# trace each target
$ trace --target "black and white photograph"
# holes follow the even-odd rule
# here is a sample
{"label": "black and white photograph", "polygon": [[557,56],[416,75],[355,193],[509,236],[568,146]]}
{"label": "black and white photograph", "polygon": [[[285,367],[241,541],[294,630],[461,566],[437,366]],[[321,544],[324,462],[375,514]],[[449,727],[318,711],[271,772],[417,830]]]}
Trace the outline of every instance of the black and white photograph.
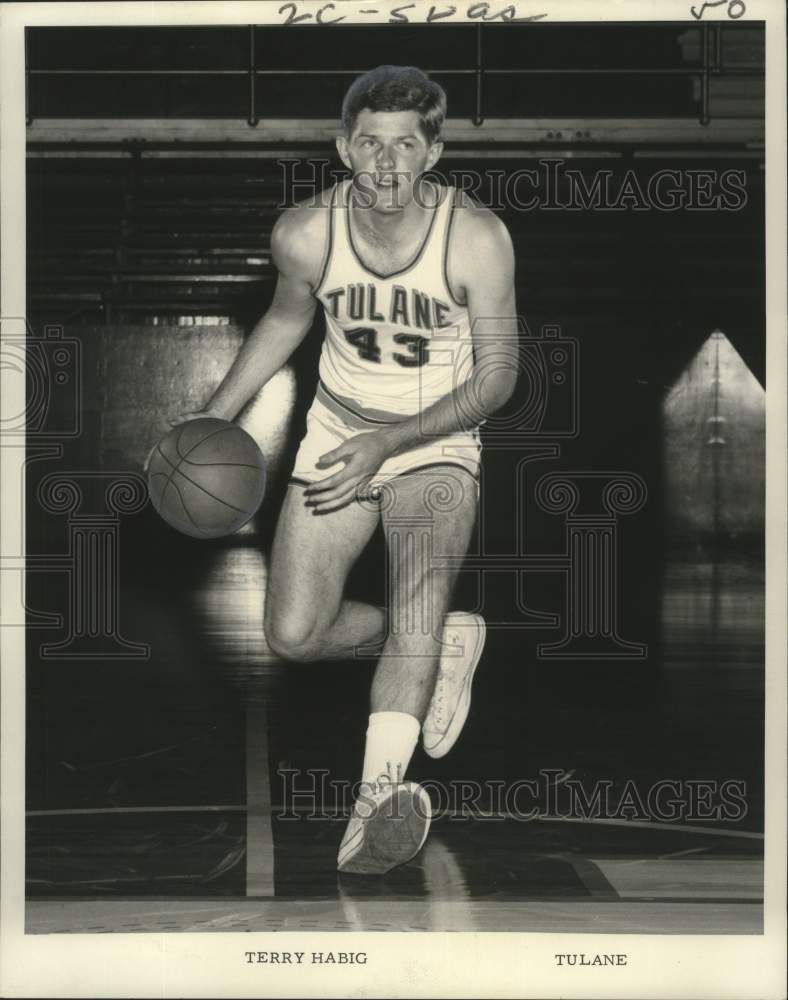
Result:
{"label": "black and white photograph", "polygon": [[779,998],[785,995],[785,8],[777,2],[618,3],[277,1],[246,4],[2,4],[2,349],[3,930],[0,992],[6,996],[90,996],[670,996]]}

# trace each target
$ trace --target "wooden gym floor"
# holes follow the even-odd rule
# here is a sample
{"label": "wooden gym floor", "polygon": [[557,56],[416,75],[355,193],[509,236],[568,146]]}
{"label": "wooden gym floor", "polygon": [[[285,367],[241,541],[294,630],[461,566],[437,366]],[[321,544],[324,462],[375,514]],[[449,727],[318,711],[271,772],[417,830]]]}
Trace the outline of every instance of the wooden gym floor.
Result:
{"label": "wooden gym floor", "polygon": [[762,856],[763,580],[759,561],[665,563],[658,592],[660,627],[646,663],[587,666],[512,663],[512,632],[492,632],[476,683],[471,718],[455,753],[438,763],[418,752],[411,767],[413,777],[436,782],[534,779],[545,770],[553,783],[609,781],[615,793],[633,781],[642,796],[657,780],[677,780],[684,799],[691,781],[743,781],[745,809],[737,818],[659,822],[627,814],[583,820],[560,813],[525,822],[510,810],[481,809],[465,817],[448,802],[416,860],[380,879],[336,875],[334,858],[345,820],[342,803],[323,791],[315,819],[306,800],[289,800],[284,775],[296,773],[295,788],[306,789],[310,770],[353,781],[361,759],[369,665],[349,664],[282,665],[267,659],[258,629],[265,565],[254,549],[215,550],[198,567],[177,624],[153,600],[126,600],[129,638],[153,629],[161,644],[148,664],[39,664],[30,671],[26,930],[30,933],[262,930],[496,930],[640,933],[762,933]]}

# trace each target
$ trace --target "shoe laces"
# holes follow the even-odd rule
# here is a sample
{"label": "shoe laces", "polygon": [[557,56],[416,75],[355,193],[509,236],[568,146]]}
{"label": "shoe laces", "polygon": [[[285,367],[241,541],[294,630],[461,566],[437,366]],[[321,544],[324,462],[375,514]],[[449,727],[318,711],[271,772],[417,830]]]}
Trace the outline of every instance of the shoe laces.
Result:
{"label": "shoe laces", "polygon": [[445,699],[448,683],[454,680],[454,665],[441,670],[438,677],[433,700],[434,714],[437,720],[442,720],[445,705]]}
{"label": "shoe laces", "polygon": [[[447,687],[455,681],[455,674],[458,664],[454,661],[440,667],[432,703],[432,713],[437,722],[442,722],[445,708],[445,698],[447,691]],[[452,647],[460,647],[462,641],[460,633],[451,631],[446,634],[448,645]]]}

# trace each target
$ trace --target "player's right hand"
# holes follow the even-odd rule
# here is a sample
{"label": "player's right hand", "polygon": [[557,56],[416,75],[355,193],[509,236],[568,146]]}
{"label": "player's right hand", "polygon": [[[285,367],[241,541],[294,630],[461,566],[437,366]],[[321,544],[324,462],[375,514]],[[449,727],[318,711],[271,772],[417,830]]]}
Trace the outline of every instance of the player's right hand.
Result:
{"label": "player's right hand", "polygon": [[168,419],[169,426],[174,427],[192,420],[202,418],[219,418],[218,414],[209,408],[199,411],[193,411],[180,414]]}
{"label": "player's right hand", "polygon": [[[192,411],[183,413],[167,419],[167,423],[173,428],[189,421],[196,419],[207,417],[215,418],[219,415],[207,408],[200,411]],[[151,458],[158,445],[158,441],[152,446],[145,459],[143,467],[144,474],[147,475],[148,470]]]}

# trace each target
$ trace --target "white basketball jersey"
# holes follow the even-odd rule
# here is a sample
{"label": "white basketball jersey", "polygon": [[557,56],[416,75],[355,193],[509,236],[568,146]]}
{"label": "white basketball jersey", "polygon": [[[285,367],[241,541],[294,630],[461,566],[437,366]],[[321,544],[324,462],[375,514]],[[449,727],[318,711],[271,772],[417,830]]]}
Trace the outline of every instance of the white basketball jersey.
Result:
{"label": "white basketball jersey", "polygon": [[354,246],[350,206],[351,180],[335,186],[329,210],[329,242],[322,277],[314,293],[325,309],[326,331],[320,361],[317,397],[334,411],[348,417],[362,418],[369,423],[387,423],[418,413],[466,380],[472,372],[473,356],[467,307],[453,298],[446,274],[446,260],[457,189],[434,185],[437,195],[425,238],[410,263],[391,274],[381,274],[364,264]]}

